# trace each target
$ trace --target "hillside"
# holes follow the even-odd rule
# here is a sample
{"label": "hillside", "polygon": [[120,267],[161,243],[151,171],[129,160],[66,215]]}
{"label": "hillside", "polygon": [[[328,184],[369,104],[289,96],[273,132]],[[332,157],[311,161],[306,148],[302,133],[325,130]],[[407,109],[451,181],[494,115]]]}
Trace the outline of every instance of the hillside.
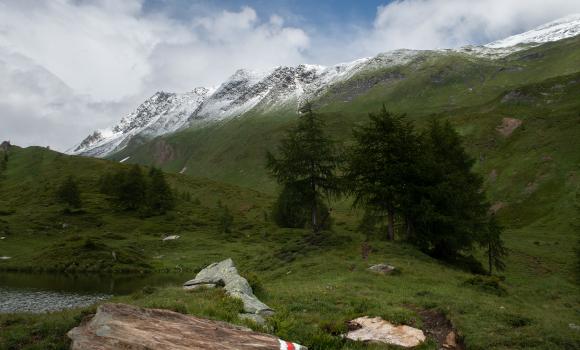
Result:
{"label": "hillside", "polygon": [[[265,217],[272,197],[251,190],[181,175],[168,175],[172,188],[191,194],[191,201],[180,199],[175,210],[163,216],[141,218],[135,214],[112,211],[107,200],[96,189],[97,178],[108,170],[127,166],[105,160],[63,155],[36,146],[24,149],[12,147],[7,170],[0,181],[1,218],[6,238],[0,242],[0,254],[13,256],[9,261],[0,261],[0,268],[16,270],[115,271],[176,270],[196,271],[211,262],[232,256],[245,276],[249,277],[260,298],[277,311],[267,330],[284,338],[298,341],[312,349],[383,349],[387,347],[347,343],[336,335],[344,331],[345,321],[361,315],[378,315],[398,323],[429,327],[430,317],[448,317],[468,349],[575,349],[580,343],[580,334],[568,325],[576,322],[579,307],[577,296],[578,288],[574,283],[572,242],[576,237],[566,222],[554,223],[561,215],[554,213],[542,220],[532,220],[523,228],[514,227],[505,234],[509,251],[504,283],[480,285],[469,272],[437,261],[402,242],[385,242],[382,237],[371,237],[369,258],[362,255],[364,235],[357,231],[357,213],[349,210],[336,210],[334,230],[315,239],[303,230],[277,228]],[[91,309],[60,312],[42,316],[0,315],[0,348],[27,349],[67,347],[66,333]],[[243,324],[236,316],[239,305],[215,291],[187,294],[174,285],[163,288],[150,288],[127,297],[116,297],[116,301],[152,307],[160,307]],[[70,173],[78,178],[85,206],[82,212],[67,215],[53,200],[54,188]],[[218,200],[232,208],[235,223],[231,233],[221,233],[216,229],[219,216]],[[399,275],[381,276],[365,271],[369,265],[381,262],[392,264],[401,270]],[[573,194],[555,203],[567,214],[577,202],[567,203]],[[162,243],[166,234],[179,234],[181,239]],[[510,187],[509,179],[498,176],[497,183]],[[437,349],[435,341],[430,340],[423,348]]]}
{"label": "hillside", "polygon": [[[236,227],[241,227],[240,235],[251,228],[259,232],[263,214],[269,204],[269,197],[257,192],[215,182],[178,175],[168,175],[168,180],[177,197],[177,209],[164,215],[141,218],[137,213],[114,210],[108,197],[99,192],[98,180],[103,174],[127,166],[103,160],[65,155],[39,147],[20,148],[12,146],[10,150],[7,170],[0,175],[0,230],[6,238],[2,240],[2,254],[10,256],[10,260],[1,262],[0,268],[27,271],[45,271],[94,272],[163,270],[176,268],[190,270],[213,260],[214,254],[203,258],[198,256],[195,262],[185,258],[180,250],[170,242],[161,245],[164,236],[178,234],[184,244],[209,235],[213,240],[217,231],[218,203],[223,203],[229,207],[235,217]],[[67,214],[55,199],[56,188],[68,175],[72,175],[79,183],[83,205],[82,210]],[[186,192],[188,199],[182,198]],[[117,258],[111,257],[114,251]]]}

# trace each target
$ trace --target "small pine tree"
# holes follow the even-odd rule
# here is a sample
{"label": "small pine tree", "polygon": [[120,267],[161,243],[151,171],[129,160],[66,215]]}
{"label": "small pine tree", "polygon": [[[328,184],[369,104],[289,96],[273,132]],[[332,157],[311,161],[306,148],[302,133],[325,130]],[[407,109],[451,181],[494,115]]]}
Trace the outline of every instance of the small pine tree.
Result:
{"label": "small pine tree", "polygon": [[494,266],[497,271],[503,271],[505,268],[505,264],[504,259],[507,254],[507,251],[501,238],[502,228],[497,221],[495,215],[492,215],[489,220],[486,235],[483,242],[482,242],[486,249],[486,254],[488,261],[489,274],[492,275]]}
{"label": "small pine tree", "polygon": [[58,201],[64,204],[69,208],[80,208],[82,204],[81,202],[80,193],[77,184],[75,180],[72,176],[68,176],[61,184],[57,190],[56,194]]}
{"label": "small pine tree", "polygon": [[221,202],[218,202],[218,231],[221,233],[230,233],[231,231],[232,225],[233,227],[234,218],[229,209],[227,205],[222,205]]}

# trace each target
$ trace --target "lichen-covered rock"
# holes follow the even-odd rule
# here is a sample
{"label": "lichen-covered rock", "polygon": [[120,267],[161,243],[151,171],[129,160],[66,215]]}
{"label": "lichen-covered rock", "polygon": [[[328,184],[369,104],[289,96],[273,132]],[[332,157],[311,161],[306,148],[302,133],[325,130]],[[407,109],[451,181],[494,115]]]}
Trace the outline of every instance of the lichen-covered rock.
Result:
{"label": "lichen-covered rock", "polygon": [[157,349],[161,350],[277,350],[285,347],[301,350],[307,349],[297,344],[283,341],[274,336],[256,332],[244,327],[237,326],[223,322],[215,321],[177,313],[172,311],[159,309],[146,309],[124,304],[104,304],[99,307],[94,317],[68,332],[68,336],[72,341],[71,350]]}
{"label": "lichen-covered rock", "polygon": [[425,341],[426,337],[422,330],[404,325],[396,326],[387,321],[379,317],[372,318],[365,316],[353,320],[349,322],[349,329],[352,329],[344,336],[348,339],[365,342],[378,343],[384,343],[403,347],[410,348],[420,345]]}
{"label": "lichen-covered rock", "polygon": [[246,279],[240,276],[231,258],[218,263],[214,263],[208,266],[198,273],[194,279],[184,283],[184,289],[189,290],[205,287],[223,286],[229,296],[242,300],[244,307],[244,312],[252,314],[258,314],[262,316],[268,316],[274,313],[272,309],[262,302],[254,295],[251,287]]}

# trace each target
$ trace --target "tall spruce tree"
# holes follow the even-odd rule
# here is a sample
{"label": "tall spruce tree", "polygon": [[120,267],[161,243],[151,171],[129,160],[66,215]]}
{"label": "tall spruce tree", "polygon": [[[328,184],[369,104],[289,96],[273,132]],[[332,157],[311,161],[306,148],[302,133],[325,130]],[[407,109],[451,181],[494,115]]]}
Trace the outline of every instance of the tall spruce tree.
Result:
{"label": "tall spruce tree", "polygon": [[420,186],[415,187],[419,192],[415,194],[416,204],[412,219],[415,230],[414,242],[421,247],[429,250],[436,256],[442,258],[451,258],[459,253],[471,249],[476,242],[481,242],[488,228],[488,204],[481,186],[483,182],[480,176],[471,170],[475,161],[466,153],[459,135],[448,122],[432,121],[423,136],[424,151],[421,158]]}
{"label": "tall spruce tree", "polygon": [[72,176],[67,176],[58,188],[56,194],[58,201],[66,205],[68,209],[72,208],[76,209],[80,208],[82,204],[80,196],[80,192],[77,184],[75,180]]}
{"label": "tall spruce tree", "polygon": [[402,214],[401,210],[410,187],[413,186],[417,171],[417,160],[420,154],[418,140],[412,125],[403,118],[405,116],[389,113],[384,106],[379,112],[369,114],[370,123],[354,129],[353,133],[355,141],[349,152],[349,157],[345,173],[350,193],[354,195],[354,206],[362,207],[376,215],[386,215],[388,223],[387,228],[387,238],[393,241],[395,237],[395,217],[398,211]]}
{"label": "tall spruce tree", "polygon": [[314,233],[318,232],[328,219],[328,215],[321,217],[319,203],[323,200],[340,194],[340,181],[336,173],[340,159],[334,143],[324,133],[325,124],[316,113],[314,113],[310,104],[306,104],[301,110],[297,125],[290,129],[278,148],[277,156],[267,152],[267,168],[273,177],[283,186],[288,186],[299,192],[310,211],[310,222]]}

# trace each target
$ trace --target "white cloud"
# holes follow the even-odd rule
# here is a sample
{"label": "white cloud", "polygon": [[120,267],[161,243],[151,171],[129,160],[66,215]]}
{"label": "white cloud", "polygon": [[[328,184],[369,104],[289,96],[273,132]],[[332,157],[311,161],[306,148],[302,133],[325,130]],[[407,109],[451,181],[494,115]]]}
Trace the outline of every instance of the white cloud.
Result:
{"label": "white cloud", "polygon": [[451,48],[475,43],[483,44],[524,31],[569,14],[580,12],[580,1],[573,0],[421,0],[407,0],[403,1],[395,1],[385,6],[379,6],[372,30],[361,43],[359,50],[371,55],[376,52],[400,48],[418,49]]}
{"label": "white cloud", "polygon": [[302,53],[309,45],[308,35],[300,29],[285,26],[281,18],[274,16],[266,21],[261,21],[253,9],[246,7],[237,12],[225,11],[193,18],[190,22],[176,21],[161,13],[149,15],[143,13],[141,1],[101,0],[97,1],[57,0],[42,2],[30,0],[16,1],[0,1],[0,139],[11,139],[19,145],[49,144],[60,150],[67,149],[95,128],[108,126],[136,107],[138,103],[157,90],[186,91],[198,86],[214,85],[233,73],[237,68],[263,69],[282,64],[297,64],[304,61]]}
{"label": "white cloud", "polygon": [[207,11],[192,11],[189,19],[176,20],[162,10],[147,13],[143,11],[142,0],[55,0],[47,1],[25,0],[0,0],[0,134],[0,139],[10,139],[18,145],[47,144],[61,150],[70,147],[93,129],[108,126],[133,109],[144,99],[158,90],[186,91],[198,86],[214,86],[240,68],[261,70],[280,65],[294,65],[305,62],[329,64],[375,54],[379,52],[403,47],[420,49],[457,46],[491,41],[525,30],[570,13],[580,12],[580,0],[414,0],[396,1],[378,8],[375,20],[365,26],[355,27],[351,24],[339,24],[339,28],[348,28],[329,36],[319,37],[324,30],[308,33],[303,29],[288,25],[285,19],[275,12],[262,19],[252,7],[244,7],[236,11],[216,10],[215,4]]}

